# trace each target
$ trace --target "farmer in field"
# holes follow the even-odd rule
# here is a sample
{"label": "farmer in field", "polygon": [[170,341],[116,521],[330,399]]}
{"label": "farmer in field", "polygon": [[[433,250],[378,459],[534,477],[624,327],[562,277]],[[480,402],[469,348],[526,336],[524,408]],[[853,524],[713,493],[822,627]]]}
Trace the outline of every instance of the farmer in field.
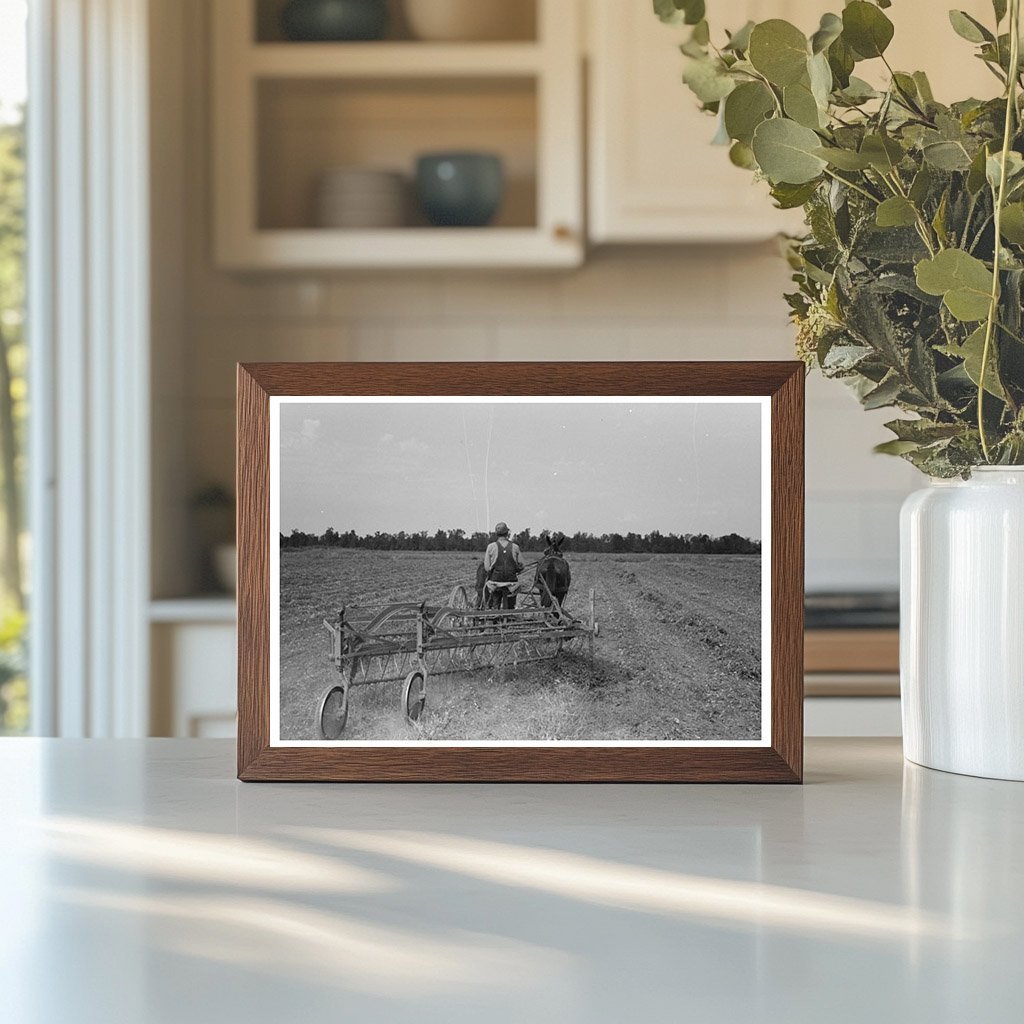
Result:
{"label": "farmer in field", "polygon": [[518,576],[524,567],[520,549],[509,537],[509,529],[506,523],[500,521],[495,527],[496,539],[488,545],[484,559],[484,568],[488,584],[510,584],[497,586],[487,586],[488,606],[514,610],[516,603],[516,587]]}

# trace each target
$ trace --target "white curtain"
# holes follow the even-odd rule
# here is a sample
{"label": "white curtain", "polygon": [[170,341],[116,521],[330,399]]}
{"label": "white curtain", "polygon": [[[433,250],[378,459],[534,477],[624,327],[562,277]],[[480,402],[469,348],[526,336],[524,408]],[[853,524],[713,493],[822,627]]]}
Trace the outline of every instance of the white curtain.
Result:
{"label": "white curtain", "polygon": [[32,0],[30,6],[29,177],[29,324],[31,363],[30,477],[32,546],[31,661],[34,731],[44,736],[145,736],[148,722],[148,654],[149,252],[147,0]]}

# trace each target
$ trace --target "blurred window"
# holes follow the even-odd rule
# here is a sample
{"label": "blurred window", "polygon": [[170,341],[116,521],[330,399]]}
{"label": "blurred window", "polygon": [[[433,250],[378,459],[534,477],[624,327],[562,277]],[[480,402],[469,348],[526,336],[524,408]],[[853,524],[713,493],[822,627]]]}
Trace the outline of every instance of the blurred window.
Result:
{"label": "blurred window", "polygon": [[28,406],[25,307],[25,173],[26,55],[27,0],[0,0],[0,735],[26,733],[30,727],[26,642],[28,605],[26,585],[30,549],[26,521],[26,430]]}

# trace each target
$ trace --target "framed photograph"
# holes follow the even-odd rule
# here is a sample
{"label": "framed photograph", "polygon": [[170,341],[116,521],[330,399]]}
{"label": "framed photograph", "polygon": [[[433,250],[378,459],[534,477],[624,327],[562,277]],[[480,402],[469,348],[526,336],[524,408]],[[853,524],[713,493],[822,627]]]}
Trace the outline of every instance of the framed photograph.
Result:
{"label": "framed photograph", "polygon": [[796,362],[643,363],[253,364],[238,367],[238,774],[245,780],[799,782],[802,776],[803,522],[803,365]]}

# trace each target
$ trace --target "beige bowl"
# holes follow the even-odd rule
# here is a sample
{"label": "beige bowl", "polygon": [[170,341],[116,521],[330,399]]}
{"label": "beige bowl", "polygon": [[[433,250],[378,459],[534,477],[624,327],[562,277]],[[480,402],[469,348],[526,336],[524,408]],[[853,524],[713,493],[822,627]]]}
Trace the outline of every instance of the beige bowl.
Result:
{"label": "beige bowl", "polygon": [[536,38],[536,8],[534,0],[404,0],[405,13],[410,27],[416,37],[425,41],[468,41],[528,40]]}
{"label": "beige bowl", "polygon": [[403,175],[394,172],[360,168],[338,168],[327,172],[321,177],[316,198],[316,223],[321,228],[357,229],[398,228],[404,225],[407,218],[408,196],[408,184]]}

